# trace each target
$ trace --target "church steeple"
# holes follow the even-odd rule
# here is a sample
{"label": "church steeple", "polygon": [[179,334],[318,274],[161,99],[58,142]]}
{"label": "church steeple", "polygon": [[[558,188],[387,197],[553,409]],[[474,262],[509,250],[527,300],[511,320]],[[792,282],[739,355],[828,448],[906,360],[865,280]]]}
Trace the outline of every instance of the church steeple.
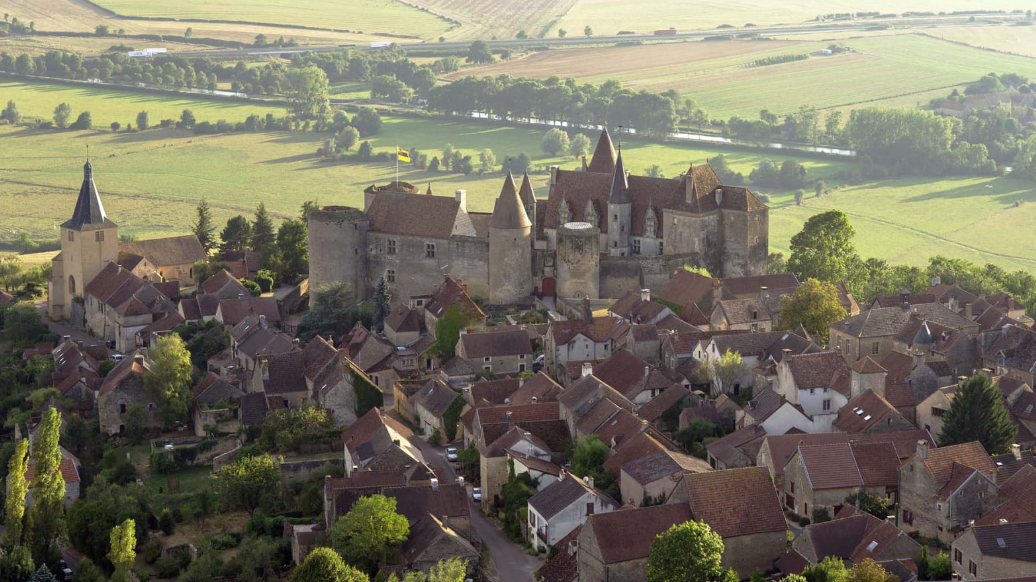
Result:
{"label": "church steeple", "polygon": [[72,218],[64,223],[61,227],[77,230],[85,230],[112,227],[116,225],[107,218],[93,178],[93,167],[88,158],[84,166],[84,176]]}

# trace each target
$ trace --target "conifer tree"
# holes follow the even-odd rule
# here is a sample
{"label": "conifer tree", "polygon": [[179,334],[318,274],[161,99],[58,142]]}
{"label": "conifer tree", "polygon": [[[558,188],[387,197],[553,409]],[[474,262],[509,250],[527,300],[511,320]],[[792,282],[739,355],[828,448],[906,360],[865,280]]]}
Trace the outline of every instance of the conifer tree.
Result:
{"label": "conifer tree", "polygon": [[979,441],[990,455],[1008,452],[1017,435],[1017,427],[1013,424],[1001,393],[984,373],[979,373],[963,382],[957,390],[949,410],[945,414],[942,432],[939,436],[939,445],[944,446]]}
{"label": "conifer tree", "polygon": [[8,490],[5,502],[5,529],[3,541],[3,547],[9,550],[15,546],[22,544],[23,521],[25,510],[25,502],[28,486],[25,476],[28,466],[28,440],[23,438],[16,446],[14,455],[10,459],[8,467]]}
{"label": "conifer tree", "polygon": [[226,226],[221,233],[222,246],[220,247],[223,252],[232,251],[243,251],[248,248],[251,236],[251,225],[244,216],[239,215],[228,219]]}
{"label": "conifer tree", "polygon": [[192,227],[192,231],[201,243],[207,254],[216,246],[216,239],[214,235],[216,227],[213,223],[210,209],[206,200],[202,200],[197,207],[197,221]]}
{"label": "conifer tree", "polygon": [[250,245],[253,251],[259,254],[262,259],[262,263],[265,265],[268,258],[273,252],[276,241],[276,237],[273,222],[268,213],[263,203],[260,203],[256,210],[254,222],[252,224]]}
{"label": "conifer tree", "polygon": [[33,490],[32,523],[32,543],[34,563],[44,563],[50,558],[56,542],[64,531],[63,512],[63,505],[65,494],[65,484],[61,471],[62,456],[59,445],[61,418],[57,409],[52,407],[44,415],[33,448],[32,456],[35,462],[32,486]]}
{"label": "conifer tree", "polygon": [[376,331],[381,332],[384,326],[384,320],[391,311],[391,300],[387,282],[383,276],[379,282],[374,295],[374,327]]}

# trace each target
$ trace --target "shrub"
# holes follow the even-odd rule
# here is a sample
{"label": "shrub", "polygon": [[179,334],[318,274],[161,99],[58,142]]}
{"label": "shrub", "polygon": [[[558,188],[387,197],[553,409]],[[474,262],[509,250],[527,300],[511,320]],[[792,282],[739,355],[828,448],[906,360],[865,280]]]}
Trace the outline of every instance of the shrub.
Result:
{"label": "shrub", "polygon": [[254,281],[243,279],[239,281],[245,289],[247,289],[252,297],[259,297],[262,292],[259,284]]}
{"label": "shrub", "polygon": [[802,516],[798,521],[799,525],[803,527],[807,526],[811,523],[810,518]]}
{"label": "shrub", "polygon": [[154,564],[160,557],[162,553],[162,549],[161,544],[158,539],[153,538],[141,547],[141,553],[144,559],[147,564]]}
{"label": "shrub", "polygon": [[175,530],[175,520],[169,508],[162,511],[159,520],[159,526],[162,532],[168,536],[173,534]]}
{"label": "shrub", "polygon": [[272,291],[274,280],[270,271],[259,271],[259,272],[255,278],[255,282],[259,287],[262,293],[267,293]]}

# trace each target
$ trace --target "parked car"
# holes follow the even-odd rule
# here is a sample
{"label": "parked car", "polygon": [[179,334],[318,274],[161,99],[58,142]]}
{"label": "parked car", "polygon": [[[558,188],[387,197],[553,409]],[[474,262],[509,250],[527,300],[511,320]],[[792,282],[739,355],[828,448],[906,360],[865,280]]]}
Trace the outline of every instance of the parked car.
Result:
{"label": "parked car", "polygon": [[476,502],[481,502],[482,498],[482,490],[479,486],[472,489],[472,500]]}
{"label": "parked car", "polygon": [[117,363],[123,360],[126,357],[122,354],[115,353],[117,354],[111,354],[110,358],[112,362]]}
{"label": "parked car", "polygon": [[447,461],[453,462],[458,461],[458,449],[451,447],[446,449],[446,457]]}

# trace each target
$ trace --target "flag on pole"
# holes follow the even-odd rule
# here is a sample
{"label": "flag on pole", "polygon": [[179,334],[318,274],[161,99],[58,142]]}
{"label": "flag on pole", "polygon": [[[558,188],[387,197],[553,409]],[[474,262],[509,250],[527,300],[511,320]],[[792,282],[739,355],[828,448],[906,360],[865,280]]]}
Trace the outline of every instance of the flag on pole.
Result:
{"label": "flag on pole", "polygon": [[409,154],[409,152],[397,146],[397,161],[401,161],[403,162],[410,163],[411,161]]}

